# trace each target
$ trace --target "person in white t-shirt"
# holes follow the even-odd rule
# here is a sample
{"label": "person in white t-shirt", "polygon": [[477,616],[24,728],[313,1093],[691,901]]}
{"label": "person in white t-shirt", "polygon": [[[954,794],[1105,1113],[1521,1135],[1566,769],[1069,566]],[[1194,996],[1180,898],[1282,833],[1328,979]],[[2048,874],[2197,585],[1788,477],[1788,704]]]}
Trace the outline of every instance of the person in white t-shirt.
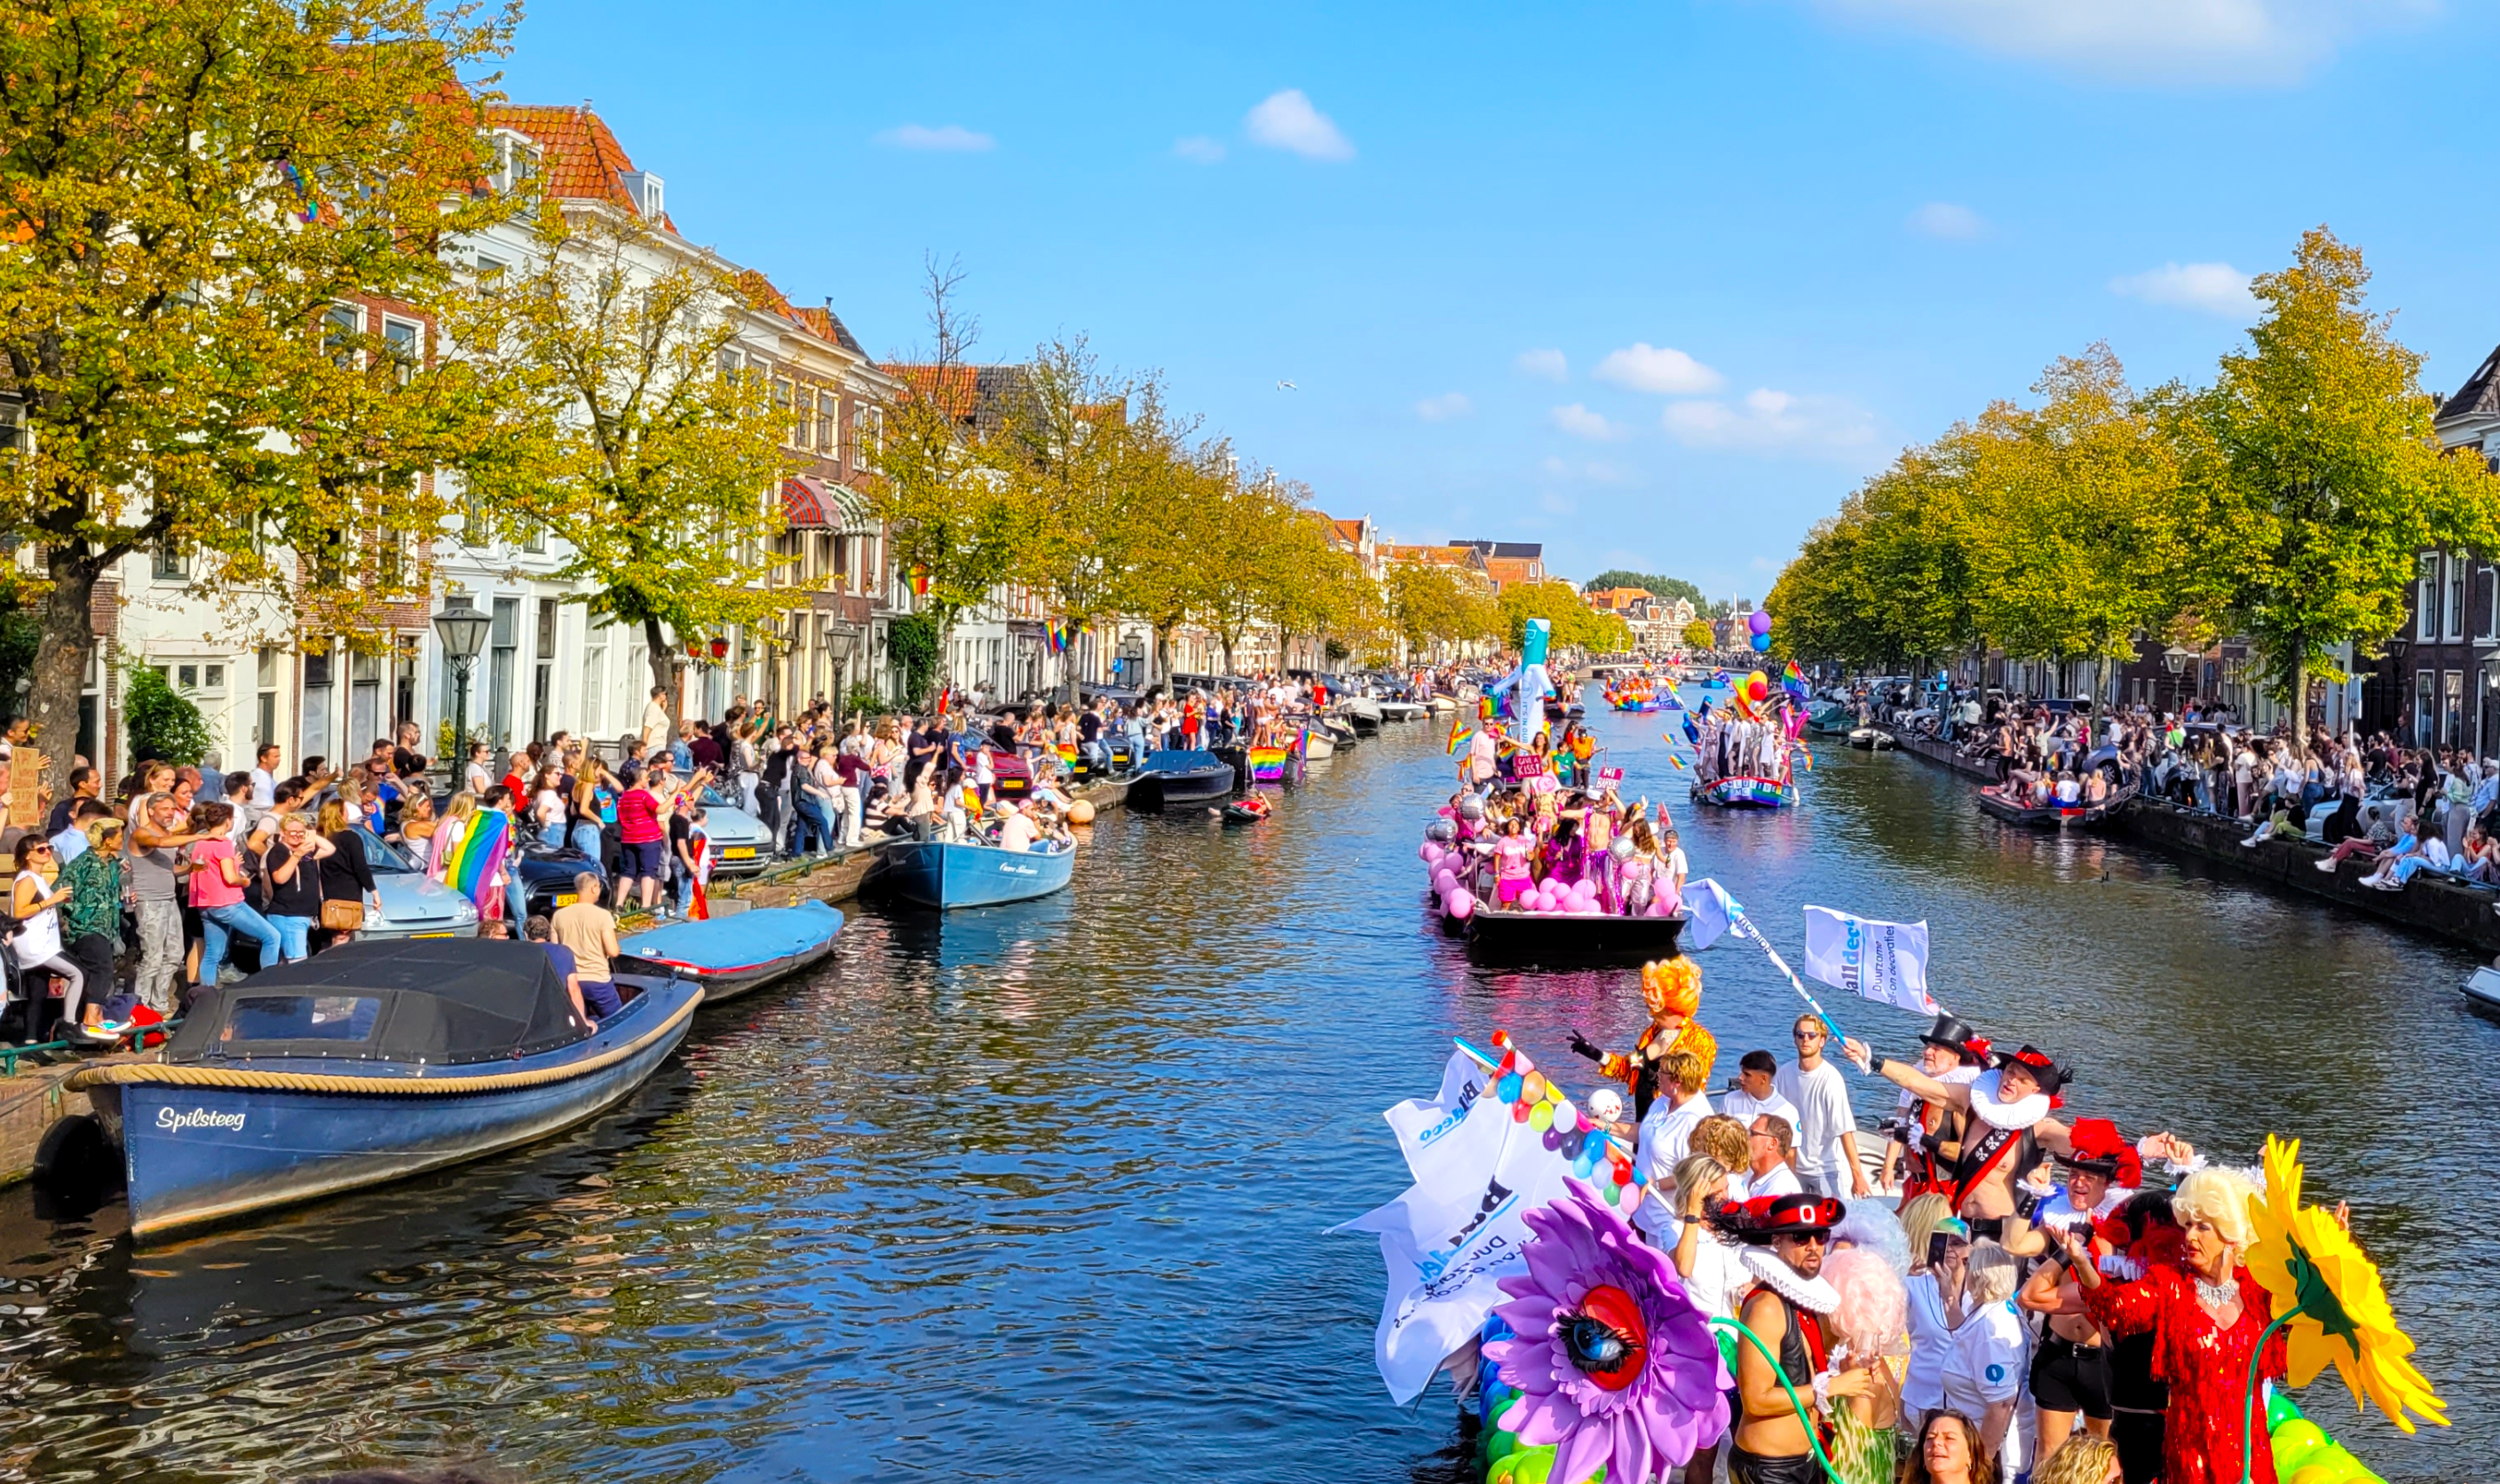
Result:
{"label": "person in white t-shirt", "polygon": [[1792,1029],[1799,1059],[1781,1069],[1775,1081],[1776,1089],[1798,1111],[1795,1167],[1805,1189],[1814,1194],[1836,1197],[1846,1189],[1851,1198],[1864,1198],[1872,1193],[1859,1155],[1855,1119],[1846,1082],[1838,1069],[1823,1058],[1827,1032],[1820,1017],[1808,1013],[1797,1017]]}
{"label": "person in white t-shirt", "polygon": [[1030,850],[1036,837],[1036,827],[1031,818],[1014,801],[1000,801],[996,808],[1004,817],[1000,827],[999,848],[1003,851],[1021,853]]}
{"label": "person in white t-shirt", "polygon": [[1776,1082],[1779,1067],[1774,1054],[1765,1049],[1753,1049],[1741,1056],[1736,1084],[1719,1096],[1717,1109],[1750,1126],[1754,1117],[1764,1113],[1779,1115],[1793,1129],[1800,1121],[1796,1107],[1777,1090]]}
{"label": "person in white t-shirt", "polygon": [[1748,1200],[1760,1197],[1803,1193],[1801,1183],[1792,1165],[1793,1128],[1786,1118],[1769,1113],[1754,1115],[1749,1124],[1749,1168],[1742,1179],[1730,1181],[1731,1199]]}
{"label": "person in white t-shirt", "polygon": [[1661,1246],[1674,1220],[1674,1171],[1687,1154],[1694,1126],[1713,1112],[1703,1087],[1708,1068],[1697,1053],[1688,1050],[1673,1051],[1659,1061],[1656,1071],[1659,1093],[1639,1125],[1634,1155],[1647,1194],[1634,1215],[1633,1223]]}
{"label": "person in white t-shirt", "polygon": [[1678,832],[1669,826],[1662,832],[1666,857],[1663,874],[1667,883],[1671,884],[1677,900],[1681,900],[1690,870],[1688,856],[1680,848]]}
{"label": "person in white t-shirt", "polygon": [[2012,1484],[2028,1470],[2033,1423],[2023,1396],[2031,1359],[2031,1334],[2011,1301],[2020,1275],[2020,1260],[1991,1241],[1974,1242],[1966,1262],[1965,1292],[1970,1311],[1955,1332],[1943,1372],[1944,1406],[1978,1421],[1984,1444],[1998,1462],[1997,1480]]}
{"label": "person in white t-shirt", "polygon": [[280,754],[279,744],[265,742],[256,750],[254,765],[249,773],[251,790],[249,802],[253,809],[265,811],[273,805]]}

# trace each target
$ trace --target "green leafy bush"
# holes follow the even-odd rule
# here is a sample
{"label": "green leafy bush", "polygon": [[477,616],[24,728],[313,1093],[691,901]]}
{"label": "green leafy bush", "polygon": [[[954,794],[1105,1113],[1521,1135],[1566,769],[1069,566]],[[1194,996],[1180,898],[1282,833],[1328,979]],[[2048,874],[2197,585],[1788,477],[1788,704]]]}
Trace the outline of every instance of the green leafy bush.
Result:
{"label": "green leafy bush", "polygon": [[124,723],[132,762],[157,760],[179,765],[196,765],[204,759],[214,744],[211,732],[196,705],[174,690],[156,670],[140,664],[130,670],[124,700]]}

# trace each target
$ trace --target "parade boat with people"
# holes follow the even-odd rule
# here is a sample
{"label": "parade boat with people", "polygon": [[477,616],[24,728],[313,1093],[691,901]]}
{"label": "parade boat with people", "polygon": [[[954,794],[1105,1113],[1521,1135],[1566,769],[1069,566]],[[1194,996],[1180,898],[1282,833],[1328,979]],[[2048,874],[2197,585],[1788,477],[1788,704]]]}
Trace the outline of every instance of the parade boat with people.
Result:
{"label": "parade boat with people", "polygon": [[2003,782],[1978,790],[1977,806],[1988,815],[2008,823],[2042,829],[2101,828],[2137,796],[2139,785],[2122,767],[2117,748],[2103,747],[2073,767],[2012,768]]}
{"label": "parade boat with people", "polygon": [[[2403,1429],[2449,1420],[2344,1210],[2308,1204],[2298,1144],[2268,1137],[2259,1169],[2226,1168],[2164,1131],[2130,1140],[2106,1118],[2051,1115],[2076,1094],[2073,1072],[2034,1047],[2003,1051],[1935,1006],[1924,990],[1924,928],[1807,908],[1806,973],[1875,1002],[1934,1015],[1916,1064],[1889,1060],[1848,1038],[1722,887],[1695,883],[1721,909],[1712,934],[1752,939],[1800,993],[1794,1063],[1708,1096],[1718,1043],[1697,1023],[1699,975],[1688,957],[1642,973],[1652,1021],[1628,1053],[1571,1039],[1601,1080],[1577,1093],[1498,1030],[1485,1052],[1460,1041],[1435,1094],[1387,1113],[1413,1183],[1401,1196],[1332,1230],[1376,1237],[1388,1278],[1373,1354],[1393,1403],[1407,1405],[1446,1371],[1487,1481],[1714,1478],[1723,1453],[1730,1480],[1894,1484],[1903,1477],[1928,1484],[1998,1481],[2354,1484],[2377,1477],[2287,1395],[2334,1369],[2356,1400]],[[1926,1174],[1898,1186],[1858,1147],[1847,1081],[1821,1050],[1836,1040],[1851,1070],[1891,1081],[1922,1112]]]}
{"label": "parade boat with people", "polygon": [[[309,959],[277,966],[196,1005],[158,1059],[92,1065],[74,1073],[69,1087],[88,1095],[107,1138],[122,1150],[132,1235],[145,1242],[477,1158],[567,1129],[623,1099],[649,1077],[683,1038],[705,990],[692,977],[617,974],[588,997],[543,946],[479,938],[348,944]],[[599,998],[619,1007],[593,1019]]]}
{"label": "parade boat with people", "polygon": [[1800,739],[1806,714],[1799,699],[1803,684],[1793,663],[1782,689],[1775,690],[1761,670],[1728,684],[1730,693],[1724,706],[1715,707],[1704,699],[1686,726],[1695,756],[1691,792],[1695,801],[1731,809],[1773,809],[1793,807],[1799,801],[1793,767],[1800,758],[1810,759]]}
{"label": "parade boat with people", "polygon": [[703,984],[707,1007],[731,1000],[802,972],[831,955],[845,917],[826,902],[810,900],[787,907],[753,909],[660,925],[623,937],[616,966],[629,973],[664,976],[674,973]]}

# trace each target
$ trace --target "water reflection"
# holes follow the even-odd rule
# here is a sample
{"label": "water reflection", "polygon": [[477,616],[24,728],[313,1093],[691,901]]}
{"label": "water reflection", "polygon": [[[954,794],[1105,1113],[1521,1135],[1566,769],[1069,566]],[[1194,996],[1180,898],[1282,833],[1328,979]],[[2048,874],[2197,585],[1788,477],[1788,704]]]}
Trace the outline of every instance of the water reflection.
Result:
{"label": "water reflection", "polygon": [[[1066,894],[977,914],[858,911],[828,973],[704,1015],[682,1056],[617,1114],[535,1150],[135,1257],[114,1204],[83,1213],[0,1194],[0,1471],[44,1480],[281,1480],[354,1461],[492,1459],[524,1479],[785,1480],[962,1470],[1003,1479],[1457,1479],[1462,1465],[1444,1399],[1390,1408],[1369,1364],[1381,1272],[1365,1242],[1316,1234],[1403,1186],[1379,1109],[1432,1086],[1450,1036],[1503,1026],[1557,1064],[1570,1027],[1620,1038],[1639,1017],[1628,972],[1484,970],[1430,928],[1413,855],[1419,822],[1449,786],[1436,727],[1402,727],[1321,765],[1266,825],[1107,814]],[[1939,995],[1984,1025],[2023,1030],[2082,1063],[2078,1104],[2138,1127],[2165,1121],[2243,1154],[2271,1127],[2308,1135],[2316,1188],[2352,1197],[2408,1315],[2458,1314],[2454,1328],[2421,1332],[2423,1365],[2457,1403],[2458,1429],[2407,1444],[2382,1424],[2351,1424],[2355,1451],[2392,1479],[2493,1476],[2500,1461],[2477,1356],[2499,1293],[2456,1167],[2496,1089],[2500,1025],[2468,1017],[2453,991],[2465,955],[2092,839],[2021,835],[1982,819],[1949,779],[1912,758],[1829,751],[1806,781],[1807,808],[1779,816],[1677,815],[1698,870],[1723,878],[1788,951],[1805,900],[1932,923]],[[1704,1015],[1728,1051],[1781,1045],[1794,996],[1751,948],[1710,953]],[[1646,717],[1599,720],[1635,787],[1676,789]],[[1905,1016],[1859,1006],[1842,1015],[1899,1048],[1915,1030]]]}

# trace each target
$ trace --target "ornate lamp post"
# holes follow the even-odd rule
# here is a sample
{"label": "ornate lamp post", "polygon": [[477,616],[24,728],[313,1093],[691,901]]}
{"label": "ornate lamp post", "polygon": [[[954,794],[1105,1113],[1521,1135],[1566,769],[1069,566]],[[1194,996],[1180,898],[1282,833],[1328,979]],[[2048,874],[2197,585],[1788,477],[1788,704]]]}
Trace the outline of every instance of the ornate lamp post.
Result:
{"label": "ornate lamp post", "polygon": [[473,607],[467,595],[447,595],[443,609],[433,620],[447,663],[451,668],[455,688],[454,720],[458,757],[445,760],[450,776],[457,780],[468,754],[467,709],[469,683],[475,662],[484,643],[492,621],[488,615]]}
{"label": "ornate lamp post", "polygon": [[2165,667],[2174,678],[2174,694],[2172,710],[2175,714],[2181,709],[2180,679],[2188,664],[2198,657],[2195,652],[2174,642],[2163,651],[2162,660]]}

